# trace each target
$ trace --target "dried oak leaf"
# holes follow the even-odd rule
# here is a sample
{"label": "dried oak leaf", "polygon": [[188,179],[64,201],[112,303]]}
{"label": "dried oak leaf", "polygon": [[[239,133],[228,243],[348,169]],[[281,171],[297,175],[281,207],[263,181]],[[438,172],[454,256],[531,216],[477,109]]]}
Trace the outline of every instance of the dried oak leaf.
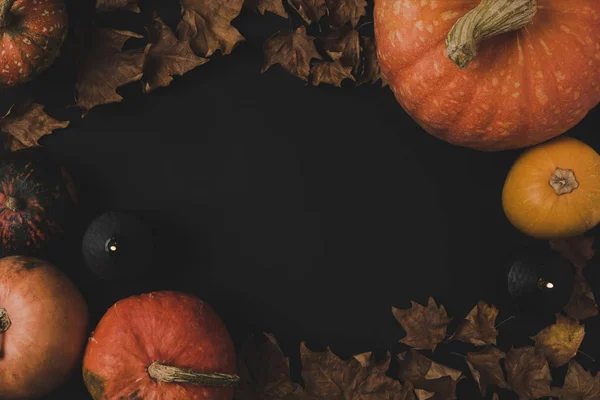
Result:
{"label": "dried oak leaf", "polygon": [[407,333],[408,335],[399,341],[410,346],[418,350],[430,350],[434,351],[437,345],[444,340],[446,333],[448,324],[453,320],[448,317],[446,310],[443,306],[438,307],[433,298],[429,297],[427,308],[412,301],[410,309],[400,309],[393,307],[392,312]]}
{"label": "dried oak leaf", "polygon": [[559,399],[564,400],[595,400],[600,399],[600,375],[592,376],[589,372],[584,370],[582,366],[573,359],[569,364],[568,371],[562,388],[554,388],[554,390]]}
{"label": "dried oak leaf", "polygon": [[507,380],[512,390],[518,394],[520,400],[539,399],[537,398],[553,395],[553,390],[549,387],[552,380],[549,364],[543,354],[539,352],[532,346],[513,349],[508,352],[505,366],[507,373]]}
{"label": "dried oak leaf", "polygon": [[374,38],[368,37],[362,37],[363,43],[362,53],[363,61],[363,69],[357,82],[358,86],[367,83],[375,83],[380,79],[382,83],[382,87],[388,86],[383,76],[378,62],[377,55],[376,42]]}
{"label": "dried oak leaf", "polygon": [[579,268],[583,268],[586,267],[588,261],[592,259],[595,253],[594,244],[594,237],[586,237],[581,235],[575,237],[564,239],[556,239],[550,241],[550,247],[554,250],[558,252],[575,266]]}
{"label": "dried oak leaf", "polygon": [[261,71],[263,73],[269,69],[272,65],[279,64],[289,73],[307,81],[310,70],[310,61],[314,58],[321,59],[314,45],[314,37],[307,35],[305,26],[301,26],[294,32],[281,32],[270,38],[264,43],[265,64]]}
{"label": "dried oak leaf", "polygon": [[366,15],[366,8],[367,4],[366,0],[326,0],[326,3],[329,10],[329,19],[331,24],[337,26],[343,26],[349,23],[354,27],[357,25],[360,18]]}
{"label": "dried oak leaf", "polygon": [[121,10],[130,11],[137,13],[141,11],[139,7],[138,0],[96,0],[96,8],[97,12],[109,12],[117,10]]}
{"label": "dried oak leaf", "polygon": [[43,111],[45,106],[34,103],[28,103],[22,107],[12,107],[9,111],[0,121],[0,129],[4,134],[4,144],[5,148],[15,151],[26,148],[38,146],[38,140],[42,137],[50,134],[56,129],[66,128],[69,124],[69,121],[59,121],[51,117]]}
{"label": "dried oak leaf", "polygon": [[145,50],[141,49],[122,51],[125,42],[131,38],[141,38],[142,36],[132,32],[101,28],[93,28],[85,41],[85,46],[80,52],[79,67],[76,84],[76,105],[83,110],[84,115],[95,106],[115,102],[120,102],[123,98],[115,91],[120,87],[129,83],[139,81],[143,75],[143,67],[145,59]]}
{"label": "dried oak leaf", "polygon": [[311,68],[312,82],[312,86],[317,86],[322,83],[330,84],[341,88],[342,81],[346,79],[355,80],[352,74],[352,67],[343,67],[339,61],[334,61],[332,62],[320,62],[316,64]]}
{"label": "dried oak leaf", "polygon": [[266,12],[269,12],[284,18],[289,18],[288,14],[284,7],[282,0],[244,0],[244,6],[258,11],[261,15],[265,15]]}
{"label": "dried oak leaf", "polygon": [[353,29],[342,29],[337,30],[330,36],[323,39],[324,48],[327,53],[332,59],[337,60],[345,67],[351,67],[353,72],[357,71],[360,64],[360,54],[361,50],[360,45],[360,38],[358,32]]}
{"label": "dried oak leaf", "polygon": [[542,330],[534,338],[536,348],[545,355],[551,366],[555,367],[563,365],[569,362],[576,354],[583,340],[585,333],[584,325],[580,325],[578,321],[560,314],[556,314],[556,323]]}
{"label": "dried oak leaf", "polygon": [[476,381],[480,388],[482,394],[485,398],[487,391],[487,386],[491,384],[495,385],[501,388],[508,388],[508,384],[504,376],[504,373],[499,361],[505,358],[506,354],[502,352],[496,347],[490,347],[479,352],[471,352],[467,353],[466,361],[475,381]]}
{"label": "dried oak leaf", "polygon": [[309,25],[314,22],[318,22],[324,15],[328,14],[327,4],[326,6],[325,0],[288,0],[288,4],[298,13],[305,22]]}
{"label": "dried oak leaf", "polygon": [[480,300],[477,305],[471,310],[459,327],[455,337],[458,340],[470,343],[476,346],[495,345],[498,333],[495,327],[495,322],[499,311],[495,306],[491,306]]}
{"label": "dried oak leaf", "polygon": [[199,55],[208,57],[216,51],[220,49],[224,55],[230,54],[238,43],[244,39],[237,29],[230,24],[240,13],[245,0],[181,0],[183,15],[182,19],[177,27],[177,32],[180,39],[186,41],[190,41],[193,50]]}
{"label": "dried oak leaf", "polygon": [[204,58],[196,56],[188,42],[178,40],[170,27],[163,23],[160,18],[156,18],[147,30],[149,36],[150,44],[147,48],[147,54],[143,79],[144,84],[143,91],[147,93],[159,87],[164,87],[169,85],[173,79],[172,75],[181,75],[209,61]]}
{"label": "dried oak leaf", "polygon": [[356,358],[352,358],[346,361],[340,359],[328,349],[324,352],[311,352],[303,342],[300,350],[303,370],[302,375],[307,393],[319,399],[336,400],[399,400],[402,392],[402,385],[397,381],[386,376],[385,372],[389,368],[390,356],[383,364],[368,362],[364,365]]}
{"label": "dried oak leaf", "polygon": [[409,382],[413,384],[417,398],[431,398],[437,400],[441,400],[456,399],[456,386],[464,377],[461,371],[437,363],[422,355],[413,349],[409,351],[398,355],[399,366],[398,371],[398,378],[405,384]]}
{"label": "dried oak leaf", "polygon": [[568,304],[563,309],[566,314],[576,319],[582,320],[599,315],[599,309],[591,287],[580,272],[576,274],[574,281],[574,289]]}

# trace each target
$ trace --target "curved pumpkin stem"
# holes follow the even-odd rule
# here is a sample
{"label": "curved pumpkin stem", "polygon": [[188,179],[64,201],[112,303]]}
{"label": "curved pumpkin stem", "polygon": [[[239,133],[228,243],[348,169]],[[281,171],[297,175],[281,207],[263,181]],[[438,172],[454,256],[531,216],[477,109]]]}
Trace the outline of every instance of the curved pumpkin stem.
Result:
{"label": "curved pumpkin stem", "polygon": [[4,28],[10,24],[11,18],[10,12],[15,1],[16,0],[0,0],[0,28]]}
{"label": "curved pumpkin stem", "polygon": [[450,31],[446,41],[446,54],[460,69],[466,69],[469,63],[475,59],[477,52],[477,47],[480,42],[490,37],[517,30],[530,23],[535,15],[537,10],[536,0],[483,0],[478,6],[459,19]]}
{"label": "curved pumpkin stem", "polygon": [[202,386],[206,386],[227,387],[236,386],[240,380],[239,376],[235,375],[218,373],[205,373],[187,369],[180,368],[163,364],[158,362],[153,362],[147,369],[149,376],[158,382],[179,383],[192,384]]}

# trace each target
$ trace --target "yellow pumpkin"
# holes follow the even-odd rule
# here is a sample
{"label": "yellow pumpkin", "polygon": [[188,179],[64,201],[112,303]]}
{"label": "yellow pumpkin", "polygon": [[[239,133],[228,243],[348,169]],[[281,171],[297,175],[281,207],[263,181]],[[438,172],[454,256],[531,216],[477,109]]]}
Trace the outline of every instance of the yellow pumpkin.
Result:
{"label": "yellow pumpkin", "polygon": [[510,170],[505,183],[502,197],[505,214],[511,223],[521,231],[536,238],[546,239],[575,236],[583,233],[600,223],[600,155],[587,144],[570,137],[561,137],[529,149],[520,156]]}

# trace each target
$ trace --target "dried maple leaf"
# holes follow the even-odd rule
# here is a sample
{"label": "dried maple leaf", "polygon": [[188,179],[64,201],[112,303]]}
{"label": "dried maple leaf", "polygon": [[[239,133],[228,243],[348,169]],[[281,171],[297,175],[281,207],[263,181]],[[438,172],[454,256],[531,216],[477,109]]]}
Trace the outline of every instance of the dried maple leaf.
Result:
{"label": "dried maple leaf", "polygon": [[366,15],[366,8],[367,4],[366,0],[327,0],[326,2],[329,10],[331,23],[336,26],[342,26],[350,23],[354,28],[357,24],[361,17]]}
{"label": "dried maple leaf", "polygon": [[323,42],[325,50],[330,57],[335,60],[339,60],[344,67],[351,67],[353,72],[356,72],[360,63],[360,38],[358,32],[353,29],[340,29],[335,31],[332,35],[323,39]]}
{"label": "dried maple leaf", "polygon": [[386,376],[385,371],[389,366],[389,359],[382,365],[369,362],[364,367],[357,358],[352,358],[346,361],[340,359],[328,349],[324,352],[311,352],[303,342],[300,349],[303,370],[302,375],[307,393],[319,399],[335,400],[358,399],[370,399],[374,400],[385,399],[398,399],[403,386],[397,381]]}
{"label": "dried maple leaf", "polygon": [[600,399],[600,375],[592,376],[589,372],[584,370],[580,364],[573,360],[569,364],[568,371],[562,388],[554,388],[556,395],[562,400],[595,400]]}
{"label": "dried maple leaf", "polygon": [[339,61],[334,61],[332,62],[320,62],[316,64],[311,68],[312,82],[312,86],[317,86],[322,83],[330,84],[341,88],[342,81],[346,79],[354,80],[351,67],[343,67]]}
{"label": "dried maple leaf", "polygon": [[139,7],[138,0],[96,0],[96,8],[97,12],[109,12],[117,10],[121,10],[130,11],[137,13],[141,11]]}
{"label": "dried maple leaf", "polygon": [[574,281],[574,289],[568,304],[564,308],[565,313],[576,319],[582,320],[599,315],[598,303],[597,305],[592,289],[581,272],[579,271],[576,275]]}
{"label": "dried maple leaf", "polygon": [[178,40],[172,30],[160,18],[156,18],[148,29],[150,44],[147,49],[147,55],[143,77],[144,85],[143,90],[147,93],[159,87],[168,86],[173,79],[172,75],[181,75],[208,61],[207,59],[196,56],[188,42]]}
{"label": "dried maple leaf", "polygon": [[403,327],[408,335],[399,341],[418,350],[430,350],[434,351],[437,345],[444,340],[446,333],[448,324],[453,320],[448,317],[446,310],[443,306],[438,307],[433,298],[429,297],[427,308],[412,301],[410,309],[398,309],[394,307],[392,309],[393,314]]}
{"label": "dried maple leaf", "polygon": [[554,250],[558,252],[575,266],[579,268],[583,268],[586,267],[588,261],[592,259],[595,253],[594,244],[594,237],[586,237],[581,235],[575,237],[564,239],[556,239],[550,241],[550,247]]}
{"label": "dried maple leaf", "polygon": [[408,381],[414,385],[416,395],[419,399],[432,394],[430,398],[437,400],[456,399],[455,393],[457,384],[464,378],[461,371],[447,367],[441,364],[434,362],[416,351],[412,349],[410,351],[398,355],[399,366],[398,373],[398,377],[405,385]]}
{"label": "dried maple leaf", "polygon": [[0,122],[0,129],[4,134],[4,144],[5,148],[15,151],[26,148],[38,146],[38,140],[42,137],[50,134],[56,129],[66,128],[69,124],[69,121],[59,121],[51,117],[43,111],[45,106],[29,102],[22,107],[12,107],[6,115]]}
{"label": "dried maple leaf", "polygon": [[144,49],[121,51],[125,42],[131,38],[141,38],[141,36],[132,32],[100,28],[93,28],[88,36],[84,47],[80,52],[79,67],[76,84],[76,106],[82,108],[84,115],[95,106],[115,102],[120,102],[123,98],[115,91],[122,85],[141,80],[145,56]]}
{"label": "dried maple leaf", "polygon": [[222,53],[226,55],[231,53],[237,44],[244,39],[237,29],[231,25],[232,20],[240,14],[244,0],[181,0],[183,12],[183,17],[177,27],[178,36],[181,40],[190,41],[193,50],[199,55],[208,57],[216,51],[220,49]]}
{"label": "dried maple leaf", "polygon": [[520,400],[536,399],[547,396],[552,396],[553,392],[550,386],[552,379],[549,366],[545,357],[532,346],[517,348],[511,349],[508,353],[505,365],[507,373],[507,380],[512,390],[518,394]]}
{"label": "dried maple leaf", "polygon": [[539,332],[536,336],[532,338],[536,343],[536,348],[546,356],[549,363],[554,367],[563,365],[567,363],[576,355],[585,335],[585,330],[584,326],[579,324],[577,320],[572,319],[561,314],[556,315],[557,320],[555,324],[548,327]]}
{"label": "dried maple leaf", "polygon": [[477,305],[471,310],[459,327],[455,337],[458,340],[470,343],[476,346],[484,346],[490,344],[495,345],[498,333],[495,327],[495,322],[499,312],[494,305],[491,306],[480,300]]}
{"label": "dried maple leaf", "polygon": [[314,37],[307,35],[305,26],[301,26],[294,32],[285,32],[279,33],[267,40],[264,46],[265,60],[265,64],[261,71],[263,73],[269,69],[272,65],[279,64],[289,73],[307,81],[310,70],[310,62],[313,58],[322,59],[316,50],[314,43]]}
{"label": "dried maple leaf", "polygon": [[497,347],[490,347],[479,352],[473,352],[467,353],[466,361],[475,381],[476,381],[480,388],[482,394],[485,398],[487,391],[487,386],[491,384],[495,385],[501,388],[508,388],[508,384],[505,379],[503,371],[499,361],[506,357],[505,353],[501,352]]}
{"label": "dried maple leaf", "polygon": [[375,39],[368,37],[363,37],[363,49],[362,47],[363,65],[362,72],[357,82],[358,86],[367,83],[375,83],[380,79],[382,83],[382,87],[386,87],[387,83],[384,78],[378,63],[376,44]]}
{"label": "dried maple leaf", "polygon": [[301,16],[306,23],[310,25],[313,22],[318,22],[322,17],[328,13],[328,10],[326,5],[325,0],[288,0],[288,4]]}
{"label": "dried maple leaf", "polygon": [[244,5],[245,7],[257,10],[261,15],[265,15],[266,12],[269,12],[284,18],[289,18],[288,14],[283,5],[282,0],[245,0]]}

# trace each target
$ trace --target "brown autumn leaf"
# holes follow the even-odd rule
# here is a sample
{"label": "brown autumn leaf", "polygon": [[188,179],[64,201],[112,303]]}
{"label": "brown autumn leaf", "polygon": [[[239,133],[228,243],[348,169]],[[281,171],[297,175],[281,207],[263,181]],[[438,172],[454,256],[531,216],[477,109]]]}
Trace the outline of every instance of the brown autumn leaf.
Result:
{"label": "brown autumn leaf", "polygon": [[489,347],[479,352],[471,352],[467,353],[466,361],[474,379],[479,386],[482,394],[485,398],[487,391],[487,386],[492,384],[497,386],[500,388],[508,388],[508,384],[504,376],[504,373],[500,364],[500,360],[506,358],[506,354],[502,352],[496,347]]}
{"label": "brown autumn leaf", "polygon": [[342,81],[346,79],[354,80],[351,67],[343,67],[339,61],[330,62],[329,61],[316,63],[311,69],[312,81],[312,86],[317,86],[324,83],[333,85],[337,87],[341,87]]}
{"label": "brown autumn leaf", "polygon": [[76,83],[76,105],[82,109],[84,115],[95,106],[122,101],[122,97],[116,92],[118,88],[126,84],[138,81],[142,78],[145,58],[145,49],[139,49],[122,51],[125,42],[131,38],[141,38],[142,36],[132,32],[119,30],[93,27],[85,41],[85,45],[80,51],[79,66]]}
{"label": "brown autumn leaf", "polygon": [[554,250],[558,252],[575,266],[579,268],[586,268],[588,261],[592,259],[595,253],[594,244],[594,236],[588,237],[580,235],[571,238],[561,239],[555,239],[550,241],[550,247]]}
{"label": "brown autumn leaf", "polygon": [[448,324],[453,320],[448,317],[446,310],[443,306],[438,307],[433,298],[429,297],[427,308],[412,301],[410,309],[400,309],[393,307],[392,312],[407,333],[407,336],[399,341],[410,346],[418,350],[430,350],[434,351],[437,345],[444,340],[446,333]]}
{"label": "brown autumn leaf", "polygon": [[288,14],[284,7],[282,0],[244,0],[244,6],[248,8],[253,9],[259,12],[259,14],[264,16],[268,12],[269,12],[284,18],[289,18]]}
{"label": "brown autumn leaf", "polygon": [[22,106],[13,106],[5,116],[0,121],[0,129],[4,134],[4,144],[5,148],[15,151],[31,147],[39,146],[38,141],[41,137],[51,134],[56,129],[60,129],[65,128],[69,125],[69,121],[59,121],[51,117],[43,111],[45,106],[35,103],[28,102]]}
{"label": "brown autumn leaf", "polygon": [[461,371],[437,363],[422,355],[413,349],[409,351],[398,355],[399,366],[398,371],[398,377],[403,384],[409,382],[413,384],[417,398],[430,398],[438,400],[456,399],[456,386],[464,377]]}
{"label": "brown autumn leaf", "polygon": [[267,71],[272,65],[279,64],[289,73],[307,81],[310,71],[310,61],[314,58],[321,59],[314,45],[314,37],[307,35],[305,26],[301,26],[294,32],[281,32],[268,39],[264,44],[265,62],[261,72]]}
{"label": "brown autumn leaf", "polygon": [[495,322],[499,312],[495,306],[491,306],[480,300],[465,318],[459,327],[455,336],[455,339],[472,344],[476,346],[495,345],[498,333],[495,327]]}
{"label": "brown autumn leaf", "polygon": [[381,79],[382,87],[387,86],[387,83],[383,76],[378,63],[376,44],[375,39],[370,37],[362,37],[363,43],[362,53],[363,59],[363,68],[357,83],[359,86],[366,83],[375,83]]}
{"label": "brown autumn leaf", "polygon": [[224,55],[230,54],[238,43],[244,39],[237,29],[230,24],[240,13],[245,0],[181,0],[183,12],[183,17],[177,27],[177,32],[180,39],[186,41],[190,41],[191,46],[197,55],[209,57],[216,51],[220,49]]}
{"label": "brown autumn leaf", "polygon": [[556,323],[544,329],[531,339],[536,341],[535,347],[545,355],[551,366],[556,367],[561,366],[569,362],[576,354],[583,340],[585,333],[584,325],[580,325],[578,321],[560,314],[556,314]]}
{"label": "brown autumn leaf", "polygon": [[121,10],[130,11],[137,13],[141,11],[139,7],[139,0],[96,0],[96,12],[109,12],[117,10]]}
{"label": "brown autumn leaf", "polygon": [[554,388],[554,390],[559,399],[564,400],[595,400],[600,399],[600,375],[592,376],[589,372],[584,370],[582,366],[573,359],[569,364],[568,371],[562,388]]}
{"label": "brown autumn leaf", "polygon": [[594,294],[591,287],[583,275],[579,270],[574,279],[574,289],[568,304],[563,309],[566,314],[576,319],[582,320],[599,315],[598,303],[597,305]]}
{"label": "brown autumn leaf", "polygon": [[327,4],[326,6],[325,0],[287,0],[289,5],[300,15],[305,22],[309,25],[314,22],[318,22],[324,15],[328,14]]}
{"label": "brown autumn leaf", "polygon": [[349,23],[354,27],[357,25],[360,18],[366,15],[366,8],[367,4],[366,0],[326,0],[327,6],[329,10],[330,23],[335,26],[343,26]]}
{"label": "brown autumn leaf", "polygon": [[300,350],[303,370],[302,375],[305,385],[306,393],[318,399],[337,400],[399,400],[402,392],[402,385],[397,381],[390,378],[385,375],[391,359],[389,356],[383,364],[367,362],[365,366],[355,357],[345,361],[340,359],[328,349],[324,352],[311,352],[303,342]]}
{"label": "brown autumn leaf", "polygon": [[553,390],[549,387],[552,379],[548,363],[544,355],[536,350],[532,345],[527,347],[513,348],[508,352],[505,364],[505,368],[507,372],[507,380],[512,390],[518,394],[520,400],[539,399],[537,398],[553,395]]}
{"label": "brown autumn leaf", "polygon": [[143,91],[147,93],[157,88],[168,86],[173,79],[172,75],[181,75],[209,61],[204,58],[196,56],[188,42],[178,40],[170,27],[165,24],[160,18],[156,18],[147,30],[149,38],[150,44],[147,48],[147,55],[144,70],[143,83],[144,81]]}
{"label": "brown autumn leaf", "polygon": [[351,67],[353,72],[357,71],[360,64],[360,38],[358,32],[353,29],[346,29],[342,28],[334,31],[334,33],[328,37],[322,39],[325,50],[330,57],[335,60],[339,60],[344,67]]}

